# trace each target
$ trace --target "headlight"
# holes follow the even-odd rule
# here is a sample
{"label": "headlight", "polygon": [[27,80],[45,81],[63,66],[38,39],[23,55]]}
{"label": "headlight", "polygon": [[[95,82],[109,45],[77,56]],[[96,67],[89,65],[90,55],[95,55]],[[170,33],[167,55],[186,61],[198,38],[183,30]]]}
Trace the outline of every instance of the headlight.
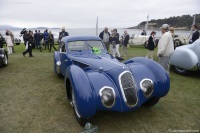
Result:
{"label": "headlight", "polygon": [[4,55],[5,54],[1,54],[0,57],[2,57],[3,59]]}
{"label": "headlight", "polygon": [[101,100],[102,103],[105,107],[110,108],[114,106],[115,102],[115,93],[113,88],[105,86],[106,87],[104,87],[100,89],[99,93]]}
{"label": "headlight", "polygon": [[144,79],[140,82],[140,86],[143,92],[144,96],[148,97],[153,93],[154,87],[153,81],[150,79]]}

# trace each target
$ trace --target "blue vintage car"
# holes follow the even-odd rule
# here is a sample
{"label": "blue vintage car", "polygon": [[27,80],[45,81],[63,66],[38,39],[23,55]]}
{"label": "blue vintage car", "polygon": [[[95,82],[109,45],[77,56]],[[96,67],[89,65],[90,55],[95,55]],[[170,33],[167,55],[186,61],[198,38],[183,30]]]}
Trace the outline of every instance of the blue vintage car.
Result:
{"label": "blue vintage car", "polygon": [[64,81],[66,90],[66,94],[68,99],[73,107],[75,114],[76,118],[80,125],[84,125],[97,111],[107,111],[109,110],[121,112],[131,111],[136,109],[143,105],[149,107],[154,105],[158,102],[160,98],[165,96],[168,92],[170,87],[170,81],[168,76],[164,69],[157,63],[149,59],[140,57],[134,58],[122,63],[108,53],[104,44],[100,38],[95,36],[69,36],[62,39],[59,45],[58,51],[55,51],[54,56],[54,69],[55,73],[59,76],[64,76]]}

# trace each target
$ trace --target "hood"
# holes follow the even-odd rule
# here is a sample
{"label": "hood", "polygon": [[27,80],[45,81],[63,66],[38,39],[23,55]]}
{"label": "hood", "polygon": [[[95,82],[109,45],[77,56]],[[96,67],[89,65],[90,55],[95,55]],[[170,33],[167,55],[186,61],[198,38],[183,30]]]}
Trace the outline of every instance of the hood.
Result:
{"label": "hood", "polygon": [[116,59],[111,56],[112,55],[106,54],[102,54],[98,55],[91,53],[87,53],[89,54],[74,54],[69,56],[69,58],[73,61],[77,63],[81,63],[80,64],[88,66],[93,69],[105,71],[109,71],[110,70],[118,67],[122,67],[122,68],[126,67],[126,65],[120,62]]}

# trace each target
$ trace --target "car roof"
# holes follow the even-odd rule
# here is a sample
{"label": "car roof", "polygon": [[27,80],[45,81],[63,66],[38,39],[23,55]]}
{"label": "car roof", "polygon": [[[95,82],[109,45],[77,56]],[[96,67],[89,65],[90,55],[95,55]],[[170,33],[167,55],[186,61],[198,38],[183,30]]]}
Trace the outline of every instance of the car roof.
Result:
{"label": "car roof", "polygon": [[79,41],[86,41],[90,40],[95,41],[100,41],[101,39],[97,36],[67,36],[65,37],[64,38],[63,36],[62,41],[66,42],[75,41],[81,40]]}

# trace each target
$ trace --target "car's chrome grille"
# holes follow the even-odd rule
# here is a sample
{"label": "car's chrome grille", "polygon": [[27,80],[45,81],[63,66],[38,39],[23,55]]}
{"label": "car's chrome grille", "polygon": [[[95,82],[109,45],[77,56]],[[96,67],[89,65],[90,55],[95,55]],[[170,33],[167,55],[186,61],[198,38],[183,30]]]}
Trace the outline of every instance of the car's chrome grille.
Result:
{"label": "car's chrome grille", "polygon": [[122,93],[124,100],[127,105],[127,106],[132,107],[136,105],[138,100],[137,95],[137,90],[135,82],[133,78],[132,73],[131,73],[127,71],[126,71],[122,73],[121,73],[119,77],[119,80]]}

